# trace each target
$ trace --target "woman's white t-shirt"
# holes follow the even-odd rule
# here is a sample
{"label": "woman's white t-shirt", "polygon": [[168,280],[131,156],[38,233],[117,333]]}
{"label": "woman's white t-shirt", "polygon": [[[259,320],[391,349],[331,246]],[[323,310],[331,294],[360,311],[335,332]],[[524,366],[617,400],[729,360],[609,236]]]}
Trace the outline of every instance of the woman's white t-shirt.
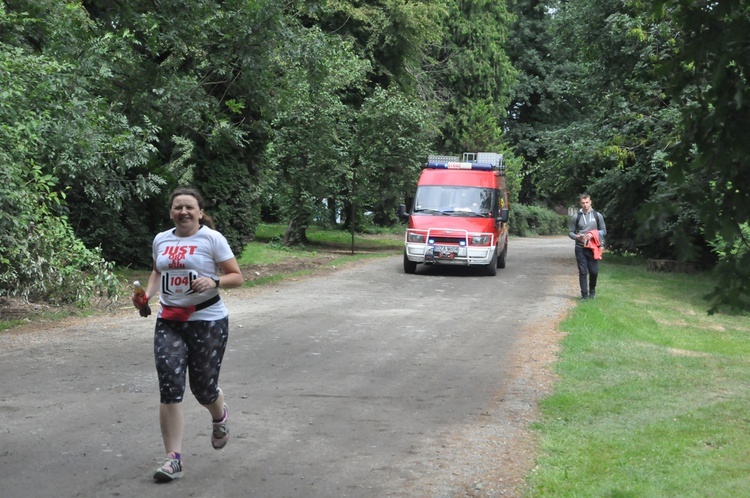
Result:
{"label": "woman's white t-shirt", "polygon": [[[156,269],[161,273],[160,294],[160,303],[168,306],[185,307],[194,306],[210,299],[219,294],[219,288],[200,293],[195,292],[189,287],[193,280],[199,277],[212,277],[218,275],[220,263],[235,257],[225,237],[220,233],[206,226],[201,226],[194,235],[187,237],[176,236],[174,229],[161,232],[154,238],[152,249]],[[226,317],[228,312],[222,300],[215,304],[192,313],[189,320],[217,320]],[[161,317],[161,307],[157,316]]]}

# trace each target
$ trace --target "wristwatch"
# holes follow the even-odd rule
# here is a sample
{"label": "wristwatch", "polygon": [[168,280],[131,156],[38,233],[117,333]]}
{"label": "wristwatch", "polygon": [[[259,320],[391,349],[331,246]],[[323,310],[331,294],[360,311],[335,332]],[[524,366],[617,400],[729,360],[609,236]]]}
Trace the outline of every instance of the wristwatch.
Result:
{"label": "wristwatch", "polygon": [[219,288],[220,282],[220,278],[217,276],[213,276],[212,278],[215,283],[215,288]]}

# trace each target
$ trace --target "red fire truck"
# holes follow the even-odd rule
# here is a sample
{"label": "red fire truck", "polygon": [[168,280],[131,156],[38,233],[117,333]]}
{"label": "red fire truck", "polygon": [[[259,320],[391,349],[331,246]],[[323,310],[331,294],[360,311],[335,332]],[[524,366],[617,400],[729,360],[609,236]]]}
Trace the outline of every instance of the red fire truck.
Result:
{"label": "red fire truck", "polygon": [[415,273],[418,264],[483,266],[487,275],[495,276],[498,268],[505,268],[508,240],[508,218],[509,210],[502,154],[480,152],[475,153],[464,153],[462,159],[455,156],[429,156],[420,176],[411,212],[407,212],[405,204],[399,207],[399,217],[409,220],[404,245],[403,268],[406,273]]}

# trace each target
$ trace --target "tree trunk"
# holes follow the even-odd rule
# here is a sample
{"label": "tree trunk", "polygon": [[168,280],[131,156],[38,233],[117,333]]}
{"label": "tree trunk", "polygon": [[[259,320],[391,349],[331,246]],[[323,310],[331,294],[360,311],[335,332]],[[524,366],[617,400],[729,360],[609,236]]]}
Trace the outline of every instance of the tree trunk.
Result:
{"label": "tree trunk", "polygon": [[351,202],[347,201],[344,201],[342,210],[341,215],[342,213],[342,230],[348,230],[351,226],[352,222],[351,209]]}
{"label": "tree trunk", "polygon": [[283,246],[290,246],[305,244],[309,242],[306,236],[306,226],[302,224],[296,219],[292,218],[289,222],[284,235],[283,242]]}

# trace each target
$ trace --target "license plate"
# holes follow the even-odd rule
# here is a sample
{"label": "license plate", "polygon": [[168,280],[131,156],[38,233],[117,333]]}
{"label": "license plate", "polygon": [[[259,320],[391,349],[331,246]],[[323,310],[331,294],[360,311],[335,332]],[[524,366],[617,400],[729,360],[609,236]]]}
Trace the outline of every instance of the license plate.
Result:
{"label": "license plate", "polygon": [[437,245],[433,247],[433,253],[436,257],[443,258],[447,258],[451,259],[457,255],[460,249],[456,246],[443,246]]}

